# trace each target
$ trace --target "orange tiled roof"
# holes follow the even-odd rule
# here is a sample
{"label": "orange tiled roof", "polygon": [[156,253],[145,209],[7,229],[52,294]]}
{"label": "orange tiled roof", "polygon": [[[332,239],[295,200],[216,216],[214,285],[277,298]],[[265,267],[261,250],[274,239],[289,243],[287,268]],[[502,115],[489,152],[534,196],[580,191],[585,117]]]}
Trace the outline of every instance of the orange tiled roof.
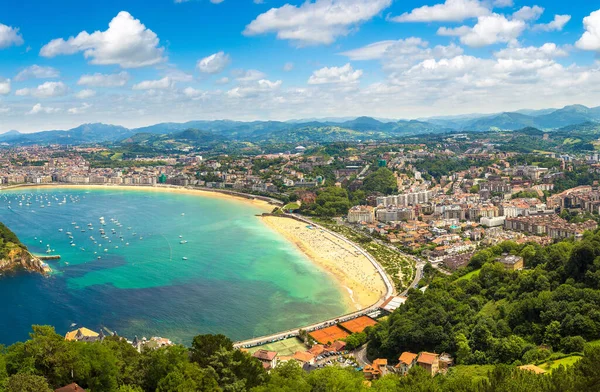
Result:
{"label": "orange tiled roof", "polygon": [[435,363],[436,360],[438,360],[439,356],[438,354],[426,352],[422,352],[419,356],[418,358],[418,362],[432,365],[431,364]]}
{"label": "orange tiled roof", "polygon": [[313,360],[314,358],[313,354],[309,353],[311,352],[304,351],[306,352],[298,351],[293,356],[293,358],[299,361],[304,362],[309,362]]}
{"label": "orange tiled roof", "polygon": [[403,352],[399,358],[400,363],[403,363],[408,365],[414,362],[414,361],[418,356],[418,354],[416,354],[409,352]]}

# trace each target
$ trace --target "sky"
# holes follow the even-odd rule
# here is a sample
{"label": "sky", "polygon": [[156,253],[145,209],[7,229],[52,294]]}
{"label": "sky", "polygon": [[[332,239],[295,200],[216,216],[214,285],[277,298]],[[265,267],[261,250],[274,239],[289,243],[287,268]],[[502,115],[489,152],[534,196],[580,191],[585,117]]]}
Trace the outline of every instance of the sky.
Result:
{"label": "sky", "polygon": [[164,122],[223,119],[246,120],[285,120],[307,118],[371,116],[390,119],[407,119],[475,113],[494,113],[523,109],[559,108],[571,104],[600,105],[600,2],[586,0],[381,0],[128,0],[24,0],[0,2],[0,132],[16,129],[22,132],[71,128],[83,123],[99,122],[134,127]]}

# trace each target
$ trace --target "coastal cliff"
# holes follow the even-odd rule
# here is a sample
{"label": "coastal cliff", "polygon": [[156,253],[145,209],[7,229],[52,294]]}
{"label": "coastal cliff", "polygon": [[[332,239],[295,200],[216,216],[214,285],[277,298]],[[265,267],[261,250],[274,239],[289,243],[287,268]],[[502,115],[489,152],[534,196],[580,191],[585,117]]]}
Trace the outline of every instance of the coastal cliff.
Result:
{"label": "coastal cliff", "polygon": [[0,271],[5,271],[19,269],[19,268],[34,272],[45,274],[49,271],[42,260],[34,256],[25,249],[17,247],[10,250],[7,255],[0,260]]}
{"label": "coastal cliff", "polygon": [[29,271],[38,272],[44,274],[50,271],[46,264],[40,259],[32,255],[22,243],[18,239],[16,235],[2,223],[0,223],[0,271],[7,271],[21,268]]}

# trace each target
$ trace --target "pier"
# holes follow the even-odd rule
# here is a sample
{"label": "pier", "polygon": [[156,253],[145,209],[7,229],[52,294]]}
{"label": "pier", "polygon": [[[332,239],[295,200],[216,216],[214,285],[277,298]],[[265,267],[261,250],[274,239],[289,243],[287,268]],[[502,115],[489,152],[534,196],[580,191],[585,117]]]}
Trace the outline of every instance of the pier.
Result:
{"label": "pier", "polygon": [[36,255],[34,256],[43,261],[50,260],[60,260],[62,256],[58,255]]}

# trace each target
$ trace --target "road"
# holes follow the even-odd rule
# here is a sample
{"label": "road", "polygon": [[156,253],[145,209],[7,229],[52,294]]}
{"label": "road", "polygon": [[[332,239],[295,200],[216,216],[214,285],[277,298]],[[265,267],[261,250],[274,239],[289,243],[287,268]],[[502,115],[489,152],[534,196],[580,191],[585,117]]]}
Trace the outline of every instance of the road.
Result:
{"label": "road", "polygon": [[364,367],[363,368],[367,365],[371,365],[371,361],[368,360],[367,355],[367,344],[366,344],[355,350],[352,354],[355,358],[360,367]]}

